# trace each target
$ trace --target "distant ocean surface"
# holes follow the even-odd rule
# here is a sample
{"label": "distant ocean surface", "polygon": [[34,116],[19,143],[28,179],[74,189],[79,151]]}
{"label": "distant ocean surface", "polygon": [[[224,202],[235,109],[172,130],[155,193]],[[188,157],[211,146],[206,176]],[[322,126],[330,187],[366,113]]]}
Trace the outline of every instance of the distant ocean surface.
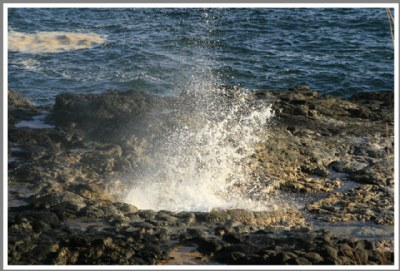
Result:
{"label": "distant ocean surface", "polygon": [[9,87],[29,97],[37,104],[52,104],[56,95],[63,92],[94,93],[110,90],[139,90],[168,95],[178,93],[187,87],[195,76],[201,76],[204,81],[211,74],[215,83],[239,86],[252,90],[284,90],[297,84],[305,83],[319,92],[342,96],[347,96],[360,91],[375,91],[394,90],[394,50],[385,9],[315,9],[269,9],[249,8],[243,9],[62,9],[10,9],[8,16],[9,53],[8,58],[8,79]]}

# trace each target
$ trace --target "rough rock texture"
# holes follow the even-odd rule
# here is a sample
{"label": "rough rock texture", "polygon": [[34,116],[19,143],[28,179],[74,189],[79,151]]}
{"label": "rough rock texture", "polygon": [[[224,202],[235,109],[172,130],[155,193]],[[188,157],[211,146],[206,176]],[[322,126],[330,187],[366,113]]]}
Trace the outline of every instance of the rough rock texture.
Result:
{"label": "rough rock texture", "polygon": [[147,94],[143,92],[127,91],[129,92],[109,92],[101,95],[95,94],[82,95],[70,94],[61,94],[56,97],[53,114],[54,121],[58,126],[81,130],[86,135],[93,139],[104,141],[108,143],[112,141],[114,137],[120,138],[127,126],[141,130],[140,122],[150,114],[166,108],[171,102],[168,98],[164,98]]}
{"label": "rough rock texture", "polygon": [[[164,98],[136,92],[111,92],[103,94],[63,94],[58,96],[53,109],[36,107],[17,93],[9,90],[9,170],[8,255],[10,264],[163,264],[174,263],[170,254],[180,248],[191,247],[208,262],[231,264],[393,264],[393,240],[362,240],[344,236],[333,236],[329,231],[313,229],[309,221],[350,222],[392,225],[394,220],[393,192],[394,182],[393,172],[394,144],[393,120],[394,98],[392,92],[372,93],[361,93],[347,99],[319,95],[305,86],[299,86],[284,92],[260,92],[253,95],[266,105],[273,104],[275,116],[264,141],[256,145],[254,159],[248,163],[248,171],[266,181],[257,185],[266,188],[280,200],[290,203],[271,211],[252,211],[236,209],[205,212],[179,212],[140,210],[119,200],[129,186],[125,173],[134,171],[138,164],[147,162],[146,150],[151,147],[151,142],[165,132],[168,126],[187,117],[183,114],[171,113],[176,106],[182,106],[182,99],[189,103],[186,96]],[[55,128],[15,128],[15,123],[49,111],[46,121],[55,124]]]}
{"label": "rough rock texture", "polygon": [[[394,151],[393,120],[394,97],[392,92],[374,93],[363,93],[355,95],[347,100],[326,96],[321,97],[315,92],[310,91],[306,86],[300,86],[287,93],[266,94],[276,96],[280,100],[273,105],[282,112],[277,116],[275,125],[271,127],[269,138],[263,146],[259,146],[258,158],[261,162],[263,172],[267,172],[270,179],[276,180],[280,190],[304,193],[321,193],[332,192],[329,197],[313,204],[307,208],[313,212],[325,215],[324,219],[331,221],[373,221],[378,223],[393,224]],[[334,191],[340,187],[344,186],[348,180],[358,182],[361,186],[350,191]]]}
{"label": "rough rock texture", "polygon": [[32,103],[27,99],[17,92],[13,91],[8,91],[8,121],[9,125],[15,124],[17,121],[25,119],[30,119],[33,115],[37,115],[39,111],[38,111]]}

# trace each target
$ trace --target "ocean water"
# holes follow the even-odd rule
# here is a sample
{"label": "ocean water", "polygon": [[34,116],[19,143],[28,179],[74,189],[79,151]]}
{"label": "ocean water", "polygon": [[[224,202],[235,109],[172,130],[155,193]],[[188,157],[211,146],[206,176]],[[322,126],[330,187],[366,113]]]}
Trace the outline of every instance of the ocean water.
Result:
{"label": "ocean water", "polygon": [[208,76],[212,76],[214,82],[255,90],[284,90],[294,85],[305,83],[322,93],[347,96],[360,91],[377,91],[392,90],[394,86],[394,50],[385,9],[335,9],[299,8],[274,9],[268,8],[224,9],[52,9],[10,9],[8,16],[8,37],[9,41],[8,68],[8,78],[9,88],[16,90],[29,97],[37,104],[52,104],[56,95],[63,92],[90,93],[112,90],[142,90],[159,94],[178,94],[199,78],[206,81]]}

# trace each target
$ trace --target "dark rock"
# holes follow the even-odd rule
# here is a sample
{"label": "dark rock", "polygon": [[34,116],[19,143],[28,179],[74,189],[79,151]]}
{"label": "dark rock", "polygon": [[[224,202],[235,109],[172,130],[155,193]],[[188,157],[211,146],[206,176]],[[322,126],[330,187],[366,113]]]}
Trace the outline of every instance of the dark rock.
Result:
{"label": "dark rock", "polygon": [[204,242],[200,243],[197,249],[198,249],[198,251],[206,255],[210,255],[215,252],[221,250],[223,246],[222,245],[219,241],[211,239],[212,240],[204,240]]}
{"label": "dark rock", "polygon": [[54,120],[57,125],[67,127],[79,127],[89,136],[100,139],[109,139],[112,132],[121,128],[126,124],[126,119],[133,119],[143,117],[143,113],[148,113],[154,110],[161,110],[166,104],[166,99],[150,95],[143,92],[131,91],[126,92],[109,92],[101,95],[91,94],[62,94],[57,96],[54,107]]}
{"label": "dark rock", "polygon": [[33,117],[32,116],[40,114],[40,112],[32,103],[32,102],[27,99],[17,92],[10,90],[8,90],[8,123],[10,124],[14,124],[19,121],[24,120],[29,120]]}
{"label": "dark rock", "polygon": [[369,262],[369,255],[367,251],[365,249],[361,248],[356,248],[355,250],[355,254],[356,260],[357,258],[360,262],[360,264],[368,264]]}
{"label": "dark rock", "polygon": [[118,208],[112,205],[103,205],[98,207],[104,212],[104,216],[107,217],[124,217],[124,213],[118,209]]}
{"label": "dark rock", "polygon": [[45,230],[49,228],[58,228],[61,226],[61,222],[59,218],[54,212],[45,211],[25,210],[27,211],[20,212],[17,216],[17,220],[21,223],[28,222],[28,221],[32,223],[34,228],[42,230]]}
{"label": "dark rock", "polygon": [[345,244],[341,244],[339,247],[340,252],[344,255],[350,258],[353,258],[354,257],[353,250],[347,243],[343,243]]}
{"label": "dark rock", "polygon": [[[131,184],[131,176],[143,162],[146,166],[153,163],[150,155],[152,143],[161,139],[166,131],[178,123],[185,122],[185,109],[192,109],[196,99],[190,92],[176,98],[167,98],[132,91],[123,93],[112,92],[101,94],[65,94],[58,96],[54,110],[47,119],[58,126],[51,129],[9,128],[9,156],[17,159],[9,166],[9,185],[16,190],[24,186],[28,191],[11,191],[11,197],[25,201],[26,205],[9,208],[9,263],[14,264],[62,264],[109,265],[158,264],[169,257],[166,253],[175,242],[197,247],[199,252],[221,263],[236,264],[394,264],[393,244],[341,239],[327,232],[310,230],[303,214],[296,207],[279,210],[256,212],[238,209],[206,212],[194,212],[144,211],[116,199],[124,197]],[[347,99],[319,95],[305,86],[298,86],[287,92],[255,93],[257,104],[271,103],[276,115],[264,141],[255,144],[255,154],[242,164],[249,178],[254,178],[256,186],[240,187],[244,192],[262,201],[261,191],[268,190],[267,197],[292,198],[294,193],[319,194],[304,209],[329,222],[366,221],[390,225],[394,221],[393,164],[394,153],[393,94],[360,94]],[[36,107],[22,98],[9,93],[9,114],[11,123],[43,113],[43,108]],[[236,90],[220,91],[227,97],[226,106],[238,95]],[[180,105],[179,113],[153,114]],[[73,227],[70,221],[82,221],[82,228]],[[190,127],[201,126],[201,121],[190,121]],[[347,175],[328,171],[328,167]],[[358,186],[347,180],[357,180]]]}
{"label": "dark rock", "polygon": [[176,215],[176,216],[181,222],[182,223],[188,226],[192,225],[196,221],[196,217],[194,213],[186,212],[181,212],[177,214]]}
{"label": "dark rock", "polygon": [[173,215],[176,215],[172,212],[165,211],[161,211],[157,213],[155,217],[158,220],[165,221],[168,225],[172,225],[175,224],[178,219]]}
{"label": "dark rock", "polygon": [[289,261],[297,258],[297,255],[291,252],[281,252],[276,255],[276,259],[278,262],[279,263],[284,263],[289,262]]}
{"label": "dark rock", "polygon": [[253,223],[254,219],[254,215],[253,212],[241,209],[228,209],[227,212],[232,220],[235,221],[243,223]]}
{"label": "dark rock", "polygon": [[324,259],[320,256],[321,255],[315,252],[308,252],[304,254],[304,257],[308,259],[312,264],[317,264],[322,262],[323,260]]}
{"label": "dark rock", "polygon": [[236,244],[240,243],[244,240],[243,239],[240,233],[227,233],[222,236],[222,240],[229,243]]}
{"label": "dark rock", "polygon": [[323,245],[321,249],[321,253],[322,253],[327,257],[329,257],[333,259],[337,259],[338,250],[335,248],[329,245]]}
{"label": "dark rock", "polygon": [[142,218],[146,220],[154,219],[154,218],[156,214],[157,213],[151,210],[140,210],[138,213],[138,215]]}
{"label": "dark rock", "polygon": [[32,254],[36,257],[34,258],[39,262],[46,262],[49,254],[52,253],[56,252],[58,249],[58,245],[50,244],[41,244],[37,246],[32,250]]}
{"label": "dark rock", "polygon": [[205,231],[201,229],[197,228],[188,228],[186,231],[187,235],[188,233],[189,238],[198,237],[204,237],[208,235],[209,234]]}
{"label": "dark rock", "polygon": [[235,252],[231,252],[231,257],[234,262],[239,261],[240,261],[240,259],[245,257],[246,255],[245,253],[238,251],[233,251]]}
{"label": "dark rock", "polygon": [[116,202],[112,204],[118,209],[125,214],[130,213],[135,213],[139,210],[138,209],[137,207],[130,204],[125,203],[121,202]]}
{"label": "dark rock", "polygon": [[93,239],[95,240],[91,241],[91,245],[97,247],[111,247],[113,244],[113,239],[110,237],[104,237],[106,238]]}
{"label": "dark rock", "polygon": [[95,206],[88,206],[86,207],[81,209],[80,212],[81,216],[83,216],[89,218],[100,218],[105,216],[105,215],[104,211],[99,208]]}
{"label": "dark rock", "polygon": [[66,265],[68,262],[69,264],[69,258],[71,257],[71,253],[69,249],[64,247],[59,250],[59,251],[52,253],[49,254],[49,264],[56,265]]}
{"label": "dark rock", "polygon": [[[90,243],[90,241],[89,241],[82,236],[78,235],[75,235],[70,237],[67,243],[68,245],[75,248],[78,247],[84,247],[89,245]],[[66,245],[65,243],[64,245]]]}
{"label": "dark rock", "polygon": [[303,257],[294,257],[296,258],[291,258],[288,262],[288,263],[296,265],[309,265],[311,264],[309,260]]}

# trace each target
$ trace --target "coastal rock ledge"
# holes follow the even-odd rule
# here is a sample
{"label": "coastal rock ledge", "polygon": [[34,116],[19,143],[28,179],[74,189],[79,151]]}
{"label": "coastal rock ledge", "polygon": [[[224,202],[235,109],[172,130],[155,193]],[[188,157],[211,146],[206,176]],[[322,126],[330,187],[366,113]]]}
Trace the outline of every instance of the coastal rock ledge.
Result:
{"label": "coastal rock ledge", "polygon": [[[393,236],[381,229],[394,229],[394,92],[364,92],[345,98],[319,94],[305,86],[297,86],[285,91],[267,91],[251,93],[256,102],[272,107],[274,115],[267,128],[265,140],[256,144],[253,159],[247,165],[249,173],[264,181],[258,184],[259,189],[267,189],[277,203],[266,211],[254,211],[238,209],[215,209],[208,212],[182,212],[143,210],[122,201],[130,185],[129,174],[135,171],[140,162],[152,163],[146,152],[152,141],[157,140],[173,125],[186,120],[189,113],[178,108],[189,108],[194,98],[184,94],[174,97],[159,96],[133,91],[96,94],[59,94],[53,106],[36,106],[15,91],[8,90],[8,235],[8,263],[22,265],[82,265],[205,264],[306,265],[310,264],[389,265],[394,263]],[[349,226],[362,228],[358,237],[332,229]],[[235,99],[233,94],[226,99]]]}

